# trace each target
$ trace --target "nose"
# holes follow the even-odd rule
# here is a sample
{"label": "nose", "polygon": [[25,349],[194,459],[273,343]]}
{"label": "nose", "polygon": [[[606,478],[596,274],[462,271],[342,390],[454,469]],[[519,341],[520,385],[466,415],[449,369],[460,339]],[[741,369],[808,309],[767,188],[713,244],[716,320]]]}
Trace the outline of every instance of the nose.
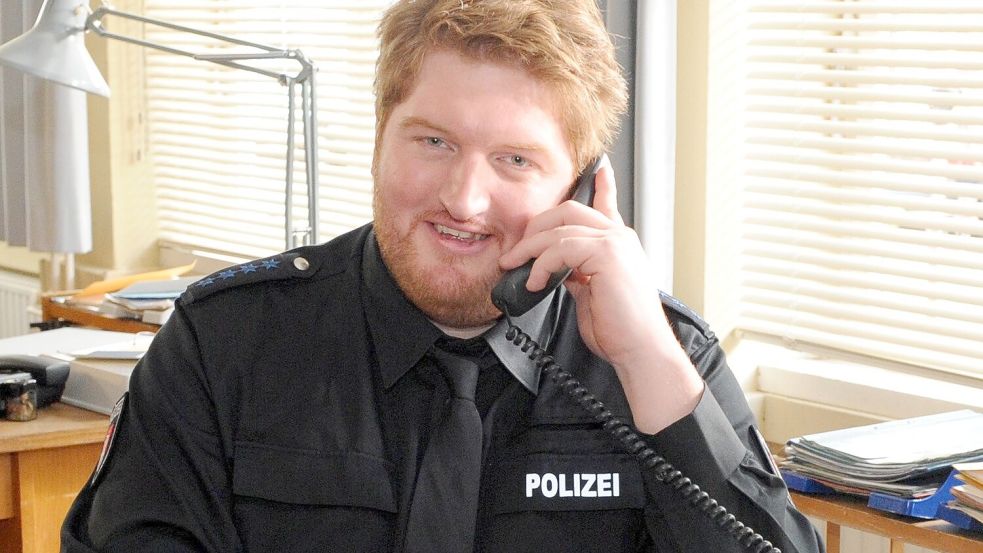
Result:
{"label": "nose", "polygon": [[484,213],[488,208],[490,201],[489,193],[495,176],[494,172],[485,160],[476,158],[462,158],[455,163],[447,181],[441,188],[438,195],[439,200],[447,211],[455,220],[466,221]]}

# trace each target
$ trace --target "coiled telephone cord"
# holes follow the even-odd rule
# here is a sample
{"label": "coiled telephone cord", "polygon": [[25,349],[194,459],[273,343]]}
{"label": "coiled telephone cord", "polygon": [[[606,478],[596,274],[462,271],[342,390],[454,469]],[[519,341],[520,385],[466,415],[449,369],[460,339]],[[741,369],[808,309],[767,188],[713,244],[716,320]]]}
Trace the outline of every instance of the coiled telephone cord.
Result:
{"label": "coiled telephone cord", "polygon": [[730,535],[744,547],[756,553],[781,553],[780,549],[740,521],[725,508],[643,442],[641,437],[623,420],[616,416],[599,400],[592,394],[570,373],[561,368],[545,350],[528,335],[515,326],[506,313],[507,330],[506,339],[521,349],[552,382],[567,393],[574,401],[590,414],[630,453],[636,457],[644,469],[653,471],[657,480],[671,487],[681,495],[689,505],[704,514],[720,529]]}

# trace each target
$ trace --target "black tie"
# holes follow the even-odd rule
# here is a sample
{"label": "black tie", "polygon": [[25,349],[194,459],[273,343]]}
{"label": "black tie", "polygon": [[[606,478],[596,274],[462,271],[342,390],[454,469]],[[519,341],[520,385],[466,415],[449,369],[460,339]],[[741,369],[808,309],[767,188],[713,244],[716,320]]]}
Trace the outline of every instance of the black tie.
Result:
{"label": "black tie", "polygon": [[450,396],[444,416],[431,432],[417,478],[417,482],[409,513],[405,545],[406,553],[461,553],[473,551],[481,467],[482,441],[482,421],[474,401],[479,369],[477,364],[465,357],[435,348],[432,353],[448,384]]}

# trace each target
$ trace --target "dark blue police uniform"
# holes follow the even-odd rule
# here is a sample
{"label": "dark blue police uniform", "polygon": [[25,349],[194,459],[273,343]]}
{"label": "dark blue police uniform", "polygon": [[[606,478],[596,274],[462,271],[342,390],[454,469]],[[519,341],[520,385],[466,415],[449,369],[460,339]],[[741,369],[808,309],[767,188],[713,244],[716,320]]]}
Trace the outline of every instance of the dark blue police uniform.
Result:
{"label": "dark blue police uniform", "polygon": [[[63,551],[206,551],[211,552],[400,551],[417,471],[433,417],[434,363],[427,353],[443,334],[401,294],[381,260],[370,225],[318,246],[305,247],[216,273],[190,287],[136,369],[108,457],[75,502],[62,530]],[[483,465],[475,550],[485,552],[736,552],[745,550],[638,465],[600,426],[548,382],[541,383],[529,360],[503,339],[503,323],[485,333],[492,350],[484,352],[477,400],[484,426]],[[817,552],[823,548],[813,527],[791,504],[782,480],[770,469],[749,408],[713,334],[699,318],[676,301],[666,297],[666,313],[677,336],[708,386],[695,412],[645,441],[740,519],[787,552]],[[613,368],[590,353],[580,339],[571,298],[562,290],[515,322],[540,342],[616,414],[630,420],[630,411]]]}

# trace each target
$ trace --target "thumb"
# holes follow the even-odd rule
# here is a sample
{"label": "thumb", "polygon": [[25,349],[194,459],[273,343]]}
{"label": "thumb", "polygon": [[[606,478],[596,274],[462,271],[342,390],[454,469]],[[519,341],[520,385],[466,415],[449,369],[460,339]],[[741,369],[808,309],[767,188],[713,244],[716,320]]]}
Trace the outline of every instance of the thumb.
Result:
{"label": "thumb", "polygon": [[613,168],[607,154],[603,154],[601,166],[595,177],[595,182],[596,190],[594,200],[592,207],[617,224],[623,224],[623,219],[618,209],[617,190]]}

